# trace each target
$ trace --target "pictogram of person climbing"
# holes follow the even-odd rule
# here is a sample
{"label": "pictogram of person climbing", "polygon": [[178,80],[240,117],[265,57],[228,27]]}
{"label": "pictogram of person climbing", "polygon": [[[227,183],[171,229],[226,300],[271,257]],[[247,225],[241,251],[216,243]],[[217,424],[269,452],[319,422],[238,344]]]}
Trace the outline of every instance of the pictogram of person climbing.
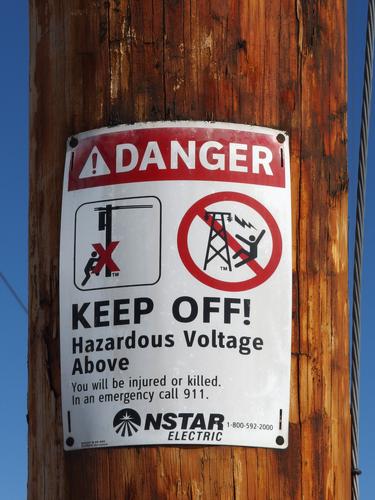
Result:
{"label": "pictogram of person climbing", "polygon": [[255,235],[250,235],[247,239],[236,233],[236,238],[246,244],[250,248],[248,249],[242,248],[233,255],[233,259],[237,258],[241,255],[246,256],[242,260],[236,263],[235,266],[237,268],[257,258],[258,254],[258,246],[265,233],[265,230],[262,230],[256,239]]}
{"label": "pictogram of person climbing", "polygon": [[85,277],[82,282],[81,286],[87,285],[86,284],[90,278],[94,268],[99,259],[98,253],[95,251],[91,252],[91,256],[88,260],[86,264],[84,269]]}

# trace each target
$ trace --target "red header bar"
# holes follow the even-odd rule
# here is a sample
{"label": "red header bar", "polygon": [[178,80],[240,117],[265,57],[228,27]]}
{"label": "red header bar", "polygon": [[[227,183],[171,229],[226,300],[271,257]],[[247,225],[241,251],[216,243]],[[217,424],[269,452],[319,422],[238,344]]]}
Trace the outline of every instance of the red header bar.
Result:
{"label": "red header bar", "polygon": [[278,142],[275,135],[227,128],[210,128],[208,123],[207,128],[183,127],[151,127],[104,133],[81,139],[76,147],[71,152],[68,190],[72,190],[126,183],[171,180],[213,181],[230,182],[285,187],[285,172],[283,158],[283,145]]}

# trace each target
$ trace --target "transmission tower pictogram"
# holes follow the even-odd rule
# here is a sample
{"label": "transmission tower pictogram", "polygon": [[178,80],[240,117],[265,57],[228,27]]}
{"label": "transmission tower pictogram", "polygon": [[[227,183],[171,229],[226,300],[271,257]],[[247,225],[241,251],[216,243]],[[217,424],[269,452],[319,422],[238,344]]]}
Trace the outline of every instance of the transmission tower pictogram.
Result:
{"label": "transmission tower pictogram", "polygon": [[229,271],[232,271],[227,235],[225,224],[225,217],[229,221],[233,220],[230,212],[206,212],[205,215],[206,220],[210,220],[210,229],[207,246],[204,264],[204,270],[206,270],[207,266],[214,258],[219,257],[228,265]]}

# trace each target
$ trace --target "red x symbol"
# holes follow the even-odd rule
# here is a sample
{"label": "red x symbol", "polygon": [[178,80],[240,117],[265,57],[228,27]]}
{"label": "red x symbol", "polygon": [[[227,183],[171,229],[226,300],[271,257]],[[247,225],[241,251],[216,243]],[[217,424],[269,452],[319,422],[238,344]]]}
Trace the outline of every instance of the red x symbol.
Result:
{"label": "red x symbol", "polygon": [[100,243],[92,244],[92,245],[98,254],[99,255],[99,259],[95,266],[92,270],[92,273],[99,274],[103,267],[106,266],[112,272],[120,271],[119,267],[115,263],[112,258],[112,253],[119,243],[119,241],[112,241],[105,249]]}

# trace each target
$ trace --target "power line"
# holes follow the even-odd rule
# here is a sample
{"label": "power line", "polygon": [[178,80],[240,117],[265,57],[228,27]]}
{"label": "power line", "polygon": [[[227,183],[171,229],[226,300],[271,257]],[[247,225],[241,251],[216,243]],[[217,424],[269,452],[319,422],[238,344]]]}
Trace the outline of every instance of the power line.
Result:
{"label": "power line", "polygon": [[361,472],[359,468],[359,389],[360,367],[360,348],[361,318],[360,314],[361,304],[361,287],[362,265],[364,233],[364,219],[367,163],[369,130],[373,73],[373,64],[375,33],[375,0],[369,0],[368,7],[364,78],[363,91],[358,173],[355,245],[354,268],[353,294],[352,352],[351,397],[352,432],[352,500],[359,500],[359,476]]}
{"label": "power line", "polygon": [[8,289],[15,299],[19,305],[24,311],[26,314],[27,315],[28,315],[28,311],[25,305],[19,296],[16,291],[9,282],[2,272],[0,270],[0,277],[3,281]]}

